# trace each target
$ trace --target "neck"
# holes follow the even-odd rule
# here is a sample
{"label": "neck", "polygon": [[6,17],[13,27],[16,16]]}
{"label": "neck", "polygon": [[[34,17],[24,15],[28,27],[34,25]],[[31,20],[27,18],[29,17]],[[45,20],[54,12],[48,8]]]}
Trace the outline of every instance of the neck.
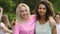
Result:
{"label": "neck", "polygon": [[41,19],[39,20],[40,24],[45,24],[46,23],[45,16],[39,18]]}
{"label": "neck", "polygon": [[27,21],[28,20],[30,16],[29,16],[25,18],[21,18],[25,21]]}
{"label": "neck", "polygon": [[41,20],[45,20],[45,16],[41,16],[40,19]]}
{"label": "neck", "polygon": [[26,18],[21,19],[23,18],[18,18],[18,22],[21,23],[23,23],[27,21],[30,17],[30,16]]}

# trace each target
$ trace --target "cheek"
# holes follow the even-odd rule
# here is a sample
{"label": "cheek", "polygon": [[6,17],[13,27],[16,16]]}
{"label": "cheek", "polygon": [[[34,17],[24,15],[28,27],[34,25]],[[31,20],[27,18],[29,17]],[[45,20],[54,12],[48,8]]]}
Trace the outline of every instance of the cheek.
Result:
{"label": "cheek", "polygon": [[44,10],[44,11],[46,15],[46,10]]}
{"label": "cheek", "polygon": [[21,17],[23,14],[24,13],[20,13]]}
{"label": "cheek", "polygon": [[40,12],[40,9],[38,9],[38,12]]}
{"label": "cheek", "polygon": [[28,12],[25,14],[30,14]]}
{"label": "cheek", "polygon": [[46,10],[40,11],[42,10],[38,10],[38,13],[41,13],[46,14]]}

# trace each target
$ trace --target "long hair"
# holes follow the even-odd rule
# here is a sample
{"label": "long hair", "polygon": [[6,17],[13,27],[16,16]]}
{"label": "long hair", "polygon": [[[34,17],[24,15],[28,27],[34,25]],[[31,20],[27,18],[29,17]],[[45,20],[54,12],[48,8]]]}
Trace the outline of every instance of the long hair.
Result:
{"label": "long hair", "polygon": [[21,21],[25,21],[21,18],[20,14],[20,10],[21,6],[22,6],[26,7],[29,15],[30,15],[30,10],[28,6],[29,5],[23,4],[25,3],[20,3],[16,9],[16,19],[20,20]]}
{"label": "long hair", "polygon": [[11,26],[7,15],[2,15],[2,17],[1,22],[2,22],[8,27],[10,27]]}
{"label": "long hair", "polygon": [[46,13],[45,20],[47,21],[49,16],[54,16],[54,10],[52,4],[48,1],[40,1],[37,5],[34,10],[36,12],[37,20],[40,20],[40,16],[38,12],[38,8],[40,4],[42,4],[46,6]]}

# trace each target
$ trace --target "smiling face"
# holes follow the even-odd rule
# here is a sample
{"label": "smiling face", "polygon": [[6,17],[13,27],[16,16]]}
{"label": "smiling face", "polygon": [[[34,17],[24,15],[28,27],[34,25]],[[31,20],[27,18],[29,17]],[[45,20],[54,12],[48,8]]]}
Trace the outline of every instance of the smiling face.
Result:
{"label": "smiling face", "polygon": [[45,5],[41,4],[40,4],[38,8],[38,12],[40,16],[45,16],[46,14],[46,9]]}
{"label": "smiling face", "polygon": [[21,6],[20,11],[20,17],[24,19],[27,19],[29,16],[27,8],[25,6]]}

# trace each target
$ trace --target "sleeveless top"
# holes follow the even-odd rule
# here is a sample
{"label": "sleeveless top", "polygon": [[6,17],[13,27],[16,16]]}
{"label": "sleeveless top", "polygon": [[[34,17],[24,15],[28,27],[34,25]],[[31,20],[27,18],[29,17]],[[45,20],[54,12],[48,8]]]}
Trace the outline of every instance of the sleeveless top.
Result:
{"label": "sleeveless top", "polygon": [[36,32],[35,30],[36,34],[52,34],[52,28],[48,20],[45,24],[40,24],[38,20],[36,23],[36,30],[35,28]]}

